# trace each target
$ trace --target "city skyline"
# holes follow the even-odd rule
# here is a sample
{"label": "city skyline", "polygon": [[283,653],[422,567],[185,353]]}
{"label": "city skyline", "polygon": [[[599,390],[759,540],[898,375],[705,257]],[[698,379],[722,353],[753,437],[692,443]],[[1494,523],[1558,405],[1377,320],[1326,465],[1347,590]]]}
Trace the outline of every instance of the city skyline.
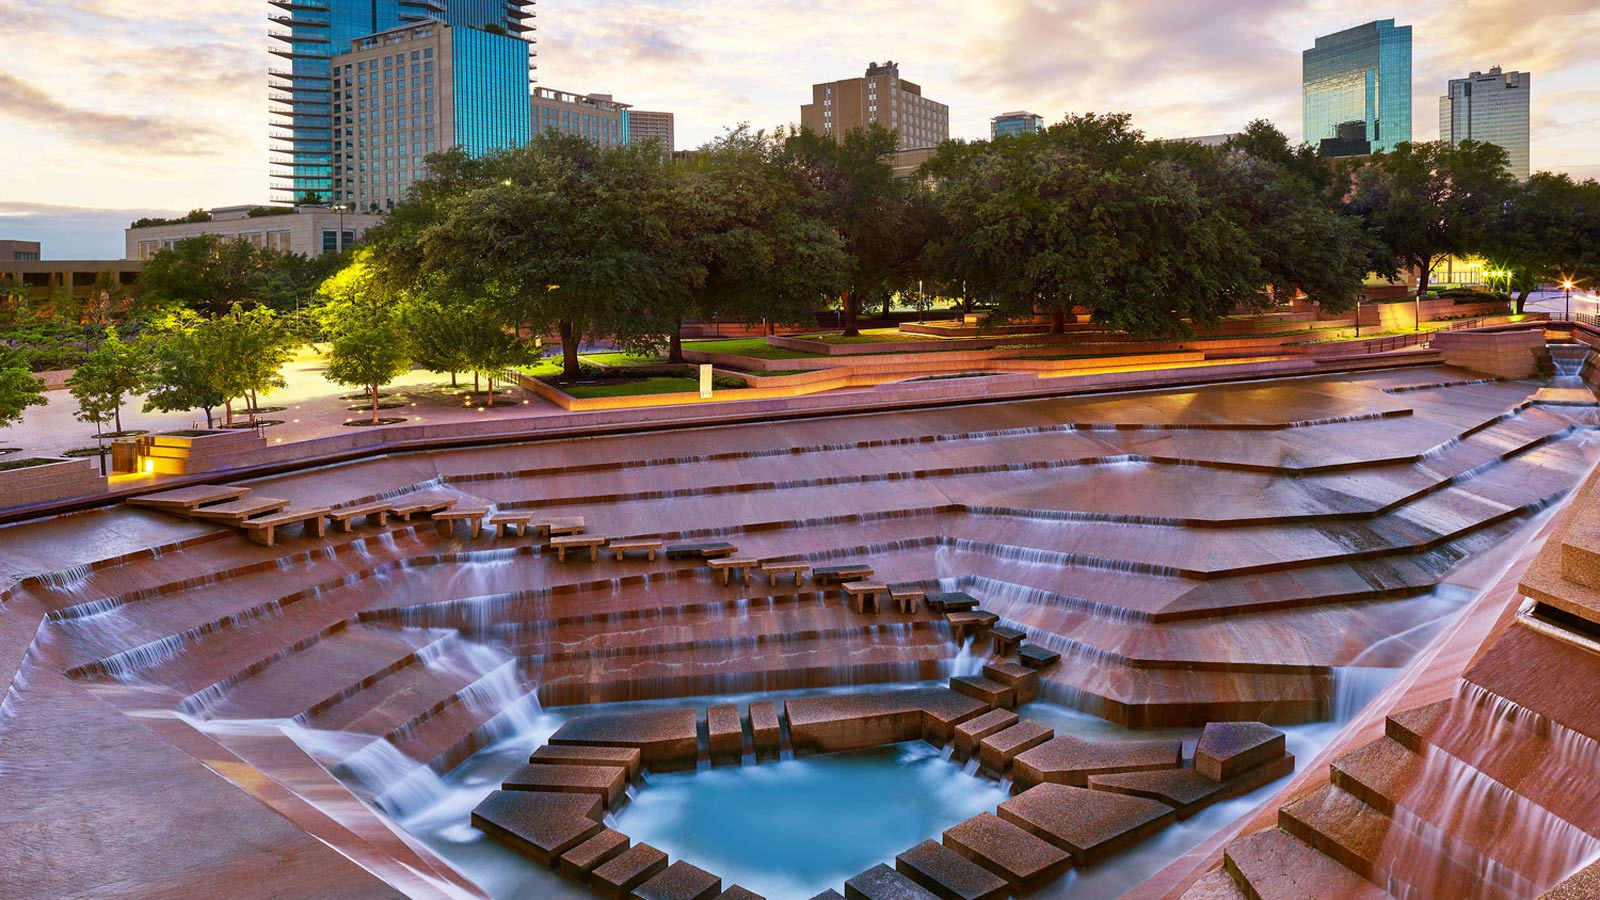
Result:
{"label": "city skyline", "polygon": [[[890,3],[865,10],[825,1],[802,13],[780,4],[568,2],[540,2],[539,84],[610,93],[643,107],[675,111],[679,147],[691,147],[744,120],[760,128],[795,122],[809,85],[854,76],[872,59],[896,58],[928,93],[949,104],[952,137],[987,138],[990,118],[1002,110],[1028,108],[1055,122],[1068,112],[1128,112],[1147,135],[1170,136],[1236,131],[1252,118],[1270,118],[1294,140],[1300,139],[1300,52],[1318,36],[1391,15],[1414,28],[1413,108],[1432,109],[1450,77],[1496,65],[1540,75],[1533,111],[1532,168],[1600,175],[1600,62],[1583,58],[1582,48],[1600,39],[1600,15],[1584,3],[1558,0],[1531,11],[1497,1],[1459,9],[1443,2],[1413,2],[1352,12],[1328,2],[1186,5],[1175,12],[1137,4],[1115,10],[1049,0],[1021,0],[983,5]],[[201,0],[180,10],[139,12],[140,31],[107,0],[76,0],[43,10],[14,0],[0,0],[20,48],[0,75],[0,110],[15,149],[13,165],[0,182],[0,233],[44,241],[47,256],[115,255],[121,229],[132,215],[267,200],[266,7],[258,0]],[[1075,54],[1016,54],[1018,43],[1093,47],[1097,64],[1086,68]],[[1417,141],[1435,138],[1431,115],[1412,128]],[[1196,92],[1193,74],[1211,71],[1208,92]],[[918,33],[917,41],[885,39]]]}

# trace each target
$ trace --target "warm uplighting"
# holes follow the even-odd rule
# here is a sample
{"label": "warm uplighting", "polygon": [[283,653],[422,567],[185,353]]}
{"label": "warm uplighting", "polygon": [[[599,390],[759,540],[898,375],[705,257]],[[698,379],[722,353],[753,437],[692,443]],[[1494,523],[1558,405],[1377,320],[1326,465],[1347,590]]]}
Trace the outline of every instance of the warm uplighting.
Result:
{"label": "warm uplighting", "polygon": [[153,458],[146,458],[143,462],[143,470],[145,474],[155,474],[155,463]]}
{"label": "warm uplighting", "polygon": [[1562,282],[1561,286],[1563,290],[1572,290],[1575,285],[1570,279],[1566,281]]}

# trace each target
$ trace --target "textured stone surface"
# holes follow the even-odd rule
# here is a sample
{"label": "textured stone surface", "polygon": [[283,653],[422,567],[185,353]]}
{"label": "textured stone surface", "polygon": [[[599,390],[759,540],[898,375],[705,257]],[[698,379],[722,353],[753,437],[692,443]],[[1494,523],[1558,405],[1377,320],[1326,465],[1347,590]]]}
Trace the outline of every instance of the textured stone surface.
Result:
{"label": "textured stone surface", "polygon": [[682,860],[678,860],[634,889],[633,900],[712,900],[722,892],[721,878]]}
{"label": "textured stone surface", "polygon": [[957,724],[984,711],[987,707],[981,702],[944,688],[921,688],[908,690],[868,692],[792,699],[784,702],[792,743],[796,752],[832,752],[925,738],[941,744],[950,739]]}
{"label": "textured stone surface", "polygon": [[593,794],[602,798],[608,807],[615,807],[623,795],[628,782],[626,769],[619,767],[606,767],[586,765],[563,765],[543,763],[535,764],[530,763],[518,767],[505,778],[502,787],[507,790],[519,790]]}
{"label": "textured stone surface", "polygon": [[548,867],[559,856],[603,830],[604,826],[582,810],[596,806],[598,798],[527,791],[494,791],[472,811],[472,825]]}
{"label": "textured stone surface", "polygon": [[632,890],[668,867],[668,855],[648,844],[640,843],[632,846],[594,869],[591,875],[591,884],[594,890],[604,896],[621,900],[628,897]]}
{"label": "textured stone surface", "polygon": [[1071,857],[1064,851],[987,811],[945,831],[943,839],[945,845],[1005,879],[1014,890],[1028,890],[1046,882],[1071,866]]}
{"label": "textured stone surface", "polygon": [[609,828],[604,829],[561,855],[557,865],[562,874],[577,880],[584,880],[593,869],[626,850],[631,842],[627,836]]}
{"label": "textured stone surface", "polygon": [[1112,795],[1087,789],[1053,784],[1040,784],[1004,802],[998,808],[998,817],[1021,827],[1072,854],[1075,865],[1083,866],[1140,839],[1176,820],[1174,810],[1162,802],[1132,796]]}
{"label": "textured stone surface", "polygon": [[1018,723],[1019,717],[1014,711],[1000,709],[994,709],[959,724],[955,729],[953,742],[955,755],[963,759],[971,756],[975,750],[979,741],[1010,727]]}
{"label": "textured stone surface", "polygon": [[1266,900],[1376,900],[1390,896],[1328,857],[1318,853],[1300,840],[1276,827],[1256,833],[1230,844],[1225,854],[1225,865],[1235,881],[1250,885],[1246,895]]}
{"label": "textured stone surface", "polygon": [[737,705],[728,704],[709,707],[707,711],[707,724],[710,756],[714,763],[738,763],[743,751],[743,728]]}
{"label": "textured stone surface", "polygon": [[766,900],[762,896],[740,886],[736,885],[730,887],[717,897],[717,900]]}
{"label": "textured stone surface", "polygon": [[978,700],[990,707],[1012,708],[1016,706],[1015,692],[1010,686],[989,679],[980,675],[967,675],[950,678],[950,687],[957,692]]}
{"label": "textured stone surface", "polygon": [[1199,773],[1195,768],[1165,769],[1088,776],[1090,788],[1158,800],[1176,809],[1179,819],[1187,818],[1209,805],[1250,791],[1262,785],[1292,773],[1295,765],[1293,754],[1284,754],[1275,759],[1221,782],[1214,781]]}
{"label": "textured stone surface", "polygon": [[1219,782],[1230,779],[1248,769],[1277,758],[1284,754],[1285,736],[1281,731],[1258,722],[1217,722],[1206,725],[1197,743],[1194,766],[1202,775]]}
{"label": "textured stone surface", "polygon": [[642,766],[640,749],[630,747],[612,747],[545,744],[530,754],[529,762],[534,764],[585,765],[608,767],[620,766],[626,769],[630,779],[637,778]]}
{"label": "textured stone surface", "polygon": [[978,757],[984,766],[995,772],[1005,772],[1019,754],[1045,743],[1053,738],[1054,730],[1034,720],[1025,720],[978,741]]}
{"label": "textured stone surface", "polygon": [[885,864],[880,864],[845,881],[845,900],[938,900],[937,896]]}
{"label": "textured stone surface", "polygon": [[1038,672],[1018,662],[1007,660],[1001,660],[983,665],[982,673],[986,678],[1010,686],[1015,692],[1017,705],[1022,705],[1037,700],[1039,679]]}
{"label": "textured stone surface", "polygon": [[550,744],[620,746],[640,749],[643,764],[652,768],[675,768],[692,766],[698,754],[699,741],[695,714],[692,708],[589,715],[567,721],[549,739]]}
{"label": "textured stone surface", "polygon": [[896,869],[943,900],[1001,900],[1009,894],[1008,883],[1001,877],[938,842],[929,840],[896,856]]}
{"label": "textured stone surface", "polygon": [[1182,742],[1165,740],[1145,741],[1087,741],[1063,735],[1017,755],[1013,766],[1016,783],[1023,788],[1046,782],[1084,787],[1090,775],[1158,769],[1177,768],[1181,763]]}
{"label": "textured stone surface", "polygon": [[757,701],[749,704],[749,717],[753,747],[757,757],[767,757],[779,755],[781,747],[781,729],[775,706],[771,701]]}

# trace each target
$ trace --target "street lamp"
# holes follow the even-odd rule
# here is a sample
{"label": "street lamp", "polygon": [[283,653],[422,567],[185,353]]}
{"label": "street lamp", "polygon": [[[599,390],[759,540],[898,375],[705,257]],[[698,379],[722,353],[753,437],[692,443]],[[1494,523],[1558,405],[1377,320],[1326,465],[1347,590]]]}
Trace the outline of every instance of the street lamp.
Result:
{"label": "street lamp", "polygon": [[342,252],[344,248],[343,244],[344,238],[344,230],[343,226],[345,213],[351,209],[348,203],[341,202],[333,204],[330,208],[339,214],[339,220],[338,231],[336,241],[336,252]]}
{"label": "street lamp", "polygon": [[1563,281],[1561,286],[1565,292],[1566,320],[1571,321],[1570,301],[1571,297],[1571,292],[1574,286],[1574,283],[1570,278]]}

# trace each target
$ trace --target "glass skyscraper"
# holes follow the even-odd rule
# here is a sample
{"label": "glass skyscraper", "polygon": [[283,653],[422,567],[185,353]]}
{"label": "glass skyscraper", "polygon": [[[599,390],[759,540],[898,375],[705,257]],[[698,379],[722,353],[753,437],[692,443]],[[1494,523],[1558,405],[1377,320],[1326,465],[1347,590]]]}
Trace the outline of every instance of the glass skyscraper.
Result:
{"label": "glass skyscraper", "polygon": [[1411,89],[1412,38],[1410,26],[1395,27],[1393,18],[1371,22],[1316,39],[1314,47],[1303,52],[1303,139],[1330,156],[1347,156],[1391,149],[1397,144],[1412,141],[1412,112]]}
{"label": "glass skyscraper", "polygon": [[[484,39],[466,38],[455,63],[467,72],[474,90],[484,91],[489,99],[472,101],[480,107],[511,109],[506,100],[514,89],[520,101],[521,131],[516,142],[527,140],[527,99],[531,50],[526,42],[491,41],[495,31],[522,38],[533,32],[531,3],[514,0],[268,0],[278,11],[269,17],[278,27],[271,31],[271,53],[287,61],[287,68],[273,68],[269,72],[274,117],[271,128],[273,200],[297,201],[311,194],[325,201],[334,198],[334,155],[332,57],[348,50],[353,40],[406,25],[433,20],[456,26],[466,35],[475,29]],[[467,136],[459,142],[471,149],[491,145],[497,126],[476,116]]]}
{"label": "glass skyscraper", "polygon": [[1514,177],[1524,180],[1530,176],[1530,110],[1531,74],[1523,72],[1502,72],[1501,67],[1492,67],[1488,73],[1473,72],[1466,78],[1451,79],[1447,84],[1446,94],[1440,98],[1440,140],[1455,145],[1466,139],[1495,144],[1507,151],[1509,159],[1508,169]]}

